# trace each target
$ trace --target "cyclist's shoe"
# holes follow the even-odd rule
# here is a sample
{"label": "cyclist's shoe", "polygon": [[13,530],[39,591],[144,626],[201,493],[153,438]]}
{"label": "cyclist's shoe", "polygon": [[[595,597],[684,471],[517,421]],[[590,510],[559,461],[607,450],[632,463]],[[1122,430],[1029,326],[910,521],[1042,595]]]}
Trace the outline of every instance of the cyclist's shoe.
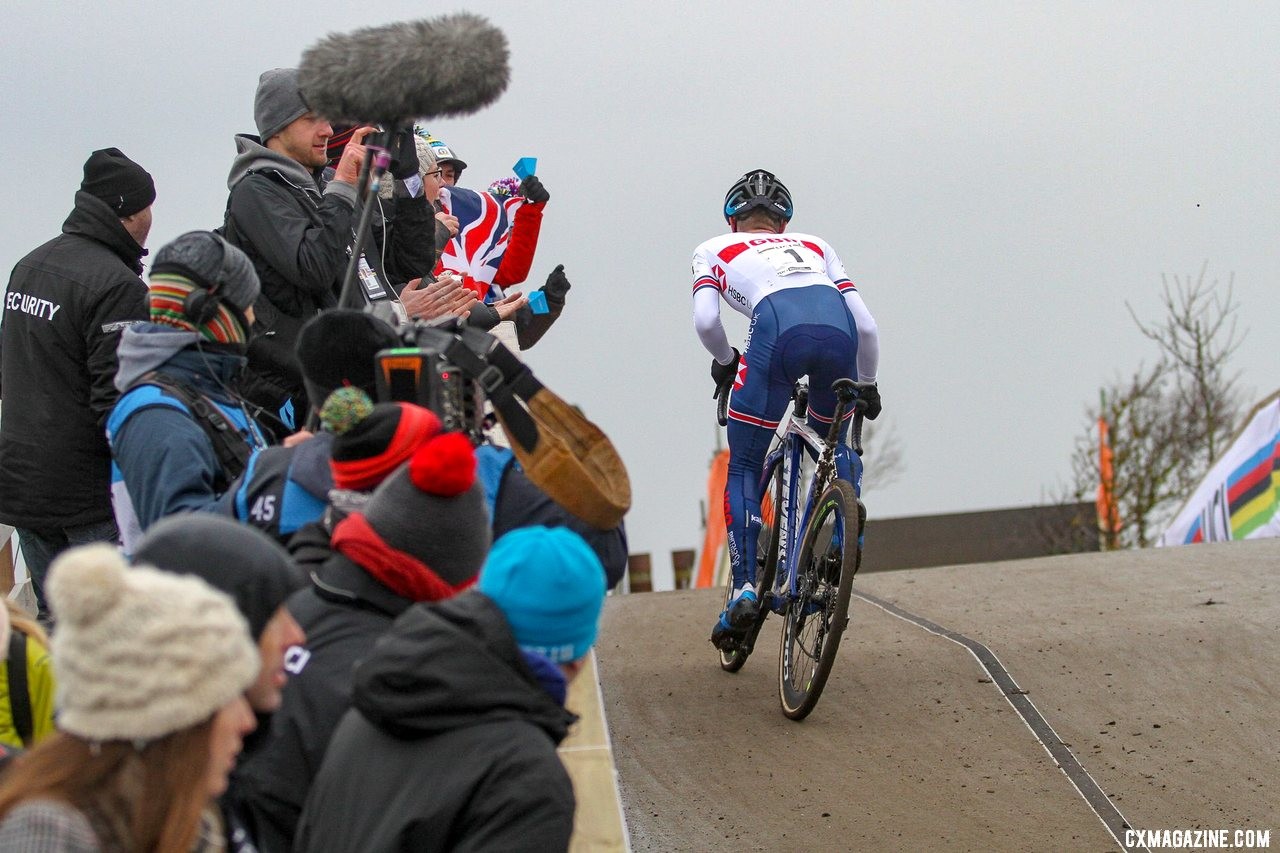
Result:
{"label": "cyclist's shoe", "polygon": [[734,651],[755,621],[759,612],[759,603],[756,593],[750,589],[745,589],[735,595],[730,605],[722,612],[713,629],[710,641],[719,649],[725,651]]}

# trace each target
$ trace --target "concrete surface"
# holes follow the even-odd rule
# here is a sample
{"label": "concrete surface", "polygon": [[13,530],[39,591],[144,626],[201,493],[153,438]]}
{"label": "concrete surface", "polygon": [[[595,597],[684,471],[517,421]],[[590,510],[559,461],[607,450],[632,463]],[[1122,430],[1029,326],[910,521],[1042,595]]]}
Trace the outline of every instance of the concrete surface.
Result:
{"label": "concrete surface", "polygon": [[[783,718],[776,699],[778,618],[768,620],[752,658],[736,676],[720,671],[706,636],[723,600],[722,589],[615,597],[608,600],[596,654],[633,850],[1115,850],[1121,847],[967,650],[858,599],[823,699],[809,719],[798,724]],[[1132,826],[1139,829],[1280,829],[1280,540],[1105,554],[1090,554],[862,575],[854,586],[988,646]]]}
{"label": "concrete surface", "polygon": [[570,776],[577,803],[573,836],[570,845],[570,853],[620,853],[628,849],[628,839],[620,802],[615,766],[605,722],[595,654],[593,652],[584,668],[570,685],[566,706],[580,717],[558,749],[561,760]]}

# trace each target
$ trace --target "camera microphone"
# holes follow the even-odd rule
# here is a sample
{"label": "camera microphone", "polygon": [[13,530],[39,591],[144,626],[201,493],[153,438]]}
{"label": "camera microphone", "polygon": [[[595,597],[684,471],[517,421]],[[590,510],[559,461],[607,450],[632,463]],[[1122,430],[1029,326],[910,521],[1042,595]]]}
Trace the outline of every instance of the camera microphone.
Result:
{"label": "camera microphone", "polygon": [[426,119],[470,114],[495,101],[506,88],[509,78],[507,39],[502,31],[480,16],[460,12],[432,19],[396,23],[327,36],[304,51],[299,68],[299,85],[311,109],[333,122],[382,123],[389,129],[409,119]]}

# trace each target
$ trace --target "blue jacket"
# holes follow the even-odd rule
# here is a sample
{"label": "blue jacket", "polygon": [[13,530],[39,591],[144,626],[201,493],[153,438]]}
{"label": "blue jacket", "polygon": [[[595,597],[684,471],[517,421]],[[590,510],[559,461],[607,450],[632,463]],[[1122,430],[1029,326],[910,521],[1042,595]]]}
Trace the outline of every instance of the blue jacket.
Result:
{"label": "blue jacket", "polygon": [[240,478],[228,490],[228,499],[223,501],[221,509],[236,520],[258,528],[285,546],[300,528],[321,518],[328,502],[328,494],[333,485],[330,463],[333,434],[322,431],[292,447],[274,446],[254,453]]}
{"label": "blue jacket", "polygon": [[138,536],[156,520],[182,511],[213,510],[222,494],[218,484],[228,482],[208,436],[183,403],[153,384],[133,384],[153,369],[207,396],[248,442],[256,447],[265,446],[264,438],[230,390],[244,364],[244,358],[207,345],[197,350],[194,334],[145,322],[126,329],[119,352],[120,364],[117,385],[126,390],[108,417],[107,432],[112,451],[112,499],[126,554],[130,552]]}
{"label": "blue jacket", "polygon": [[526,476],[510,450],[487,444],[477,447],[478,477],[486,488],[494,541],[513,529],[539,525],[551,527],[564,526],[579,534],[597,554],[605,570],[607,587],[613,588],[622,577],[627,566],[628,546],[624,523],[607,530],[598,529],[571,514],[552,499]]}

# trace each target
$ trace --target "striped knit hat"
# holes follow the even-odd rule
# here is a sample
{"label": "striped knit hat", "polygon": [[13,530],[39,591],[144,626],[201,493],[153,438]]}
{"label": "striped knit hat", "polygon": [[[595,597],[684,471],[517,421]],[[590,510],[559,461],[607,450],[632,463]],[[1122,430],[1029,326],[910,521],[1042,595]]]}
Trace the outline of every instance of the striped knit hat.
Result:
{"label": "striped knit hat", "polygon": [[[242,251],[214,232],[194,231],[183,234],[160,249],[153,264],[150,287],[150,319],[156,323],[196,332],[210,342],[229,344],[247,344],[249,325],[244,315],[260,295],[260,282],[252,263]],[[188,313],[187,300],[198,289],[206,290],[217,305],[210,319],[202,323]]]}
{"label": "striped knit hat", "polygon": [[242,313],[234,311],[225,303],[220,304],[213,318],[199,327],[192,323],[183,310],[184,301],[198,286],[178,274],[159,274],[153,273],[150,280],[149,293],[150,320],[155,323],[199,333],[203,339],[210,342],[226,344],[242,344],[248,342],[247,321]]}

